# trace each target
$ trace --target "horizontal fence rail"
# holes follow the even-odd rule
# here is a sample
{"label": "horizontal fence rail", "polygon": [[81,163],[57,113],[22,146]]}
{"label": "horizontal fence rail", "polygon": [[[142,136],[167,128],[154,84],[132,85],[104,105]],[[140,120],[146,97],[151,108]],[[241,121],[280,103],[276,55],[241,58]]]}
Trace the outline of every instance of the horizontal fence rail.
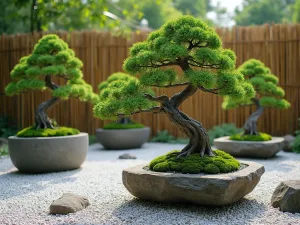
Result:
{"label": "horizontal fence rail", "polygon": [[[291,108],[287,110],[271,109],[266,109],[263,115],[259,120],[259,130],[276,136],[292,133],[298,128],[297,119],[300,115],[300,24],[288,25],[269,25],[245,27],[221,28],[216,29],[222,40],[223,47],[231,49],[237,54],[237,66],[252,57],[260,60],[270,67],[272,72],[279,77],[280,84],[285,90],[287,99],[291,104]],[[75,52],[77,57],[83,61],[84,65],[83,69],[84,79],[93,86],[95,92],[99,83],[103,81],[111,74],[122,70],[123,61],[128,55],[128,51],[132,44],[146,39],[147,32],[133,33],[129,39],[113,36],[108,32],[84,31],[80,32],[56,32]],[[34,33],[32,34],[4,35],[0,36],[0,115],[10,116],[22,128],[32,125],[34,121],[34,111],[38,104],[50,98],[49,91],[28,93],[12,97],[4,96],[4,88],[10,81],[10,72],[22,56],[30,54],[35,44],[45,33]],[[244,107],[226,111],[221,108],[222,98],[218,96],[198,91],[195,95],[184,102],[181,108],[188,115],[202,122],[207,129],[223,123],[235,123],[241,127],[246,119],[254,109],[253,107]],[[71,99],[60,102],[49,111],[50,117],[55,119],[60,125],[74,127],[91,134],[108,122],[93,117],[92,104],[81,102],[76,99]],[[184,135],[163,115],[156,115],[145,113],[133,116],[135,120],[151,127],[153,136],[160,130],[169,130],[173,135],[180,136]],[[166,94],[170,96],[175,93],[182,90],[181,86],[170,89],[156,89],[157,94]],[[64,80],[56,80],[59,85],[64,85]]]}

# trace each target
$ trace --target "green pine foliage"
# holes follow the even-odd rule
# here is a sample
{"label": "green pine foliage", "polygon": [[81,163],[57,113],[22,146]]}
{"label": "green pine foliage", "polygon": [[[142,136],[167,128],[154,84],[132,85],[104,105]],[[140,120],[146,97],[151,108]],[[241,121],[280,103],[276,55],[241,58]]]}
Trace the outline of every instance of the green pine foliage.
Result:
{"label": "green pine foliage", "polygon": [[[167,87],[179,85],[193,85],[197,87],[202,91],[211,92],[234,99],[247,99],[254,96],[254,90],[250,83],[245,82],[243,75],[235,69],[235,54],[231,50],[223,49],[221,41],[214,29],[202,21],[191,16],[182,16],[165,24],[159,29],[149,34],[147,40],[135,44],[131,47],[129,56],[125,61],[123,65],[124,70],[130,74],[138,76],[139,80],[133,77],[123,78],[113,82],[102,83],[99,87],[101,89],[99,102],[94,108],[94,115],[103,119],[110,119],[114,118],[119,114],[129,115],[134,112],[143,110],[152,107],[154,103],[152,103],[143,96],[146,91],[145,87]],[[189,65],[181,69],[183,73],[178,73],[175,67],[183,64]]]}
{"label": "green pine foliage", "polygon": [[31,127],[29,127],[25,128],[17,133],[17,136],[20,137],[45,137],[62,136],[75,135],[80,133],[80,131],[78,129],[66,127],[59,127],[55,129],[37,129],[33,126]]}
{"label": "green pine foliage", "polygon": [[[269,68],[265,66],[265,64],[258,60],[254,59],[250,59],[240,66],[238,70],[242,75],[243,73],[244,78],[252,84],[256,92],[256,95],[259,100],[260,105],[264,107],[273,107],[281,109],[286,109],[290,107],[290,103],[283,98],[285,94],[284,90],[278,86],[278,79],[275,75],[271,74],[271,72]],[[246,105],[250,105],[254,104],[250,98],[246,99],[234,99],[226,97],[225,96],[222,106],[225,109],[235,108],[239,106]]]}
{"label": "green pine foliage", "polygon": [[235,134],[231,135],[229,139],[231,140],[240,141],[268,141],[272,139],[272,136],[268,134],[260,132],[259,135],[251,135]]}
{"label": "green pine foliage", "polygon": [[67,43],[66,43],[56,35],[50,34],[42,37],[34,47],[32,54],[21,58],[19,64],[16,65],[10,74],[12,82],[8,84],[5,90],[6,94],[10,96],[30,91],[43,90],[48,89],[44,78],[48,75],[55,77],[60,77],[67,80],[66,84],[52,91],[52,95],[64,100],[70,97],[74,97],[78,98],[82,101],[87,101],[98,102],[98,95],[94,94],[91,86],[84,81],[81,69],[83,65],[81,61],[76,57],[74,51],[68,47]]}
{"label": "green pine foliage", "polygon": [[197,174],[201,173],[210,174],[227,173],[231,172],[236,171],[240,168],[240,162],[227,153],[220,150],[213,150],[215,156],[211,157],[207,156],[202,157],[197,153],[192,154],[187,157],[180,158],[176,159],[179,151],[175,150],[166,154],[167,155],[160,156],[152,160],[149,165],[149,169],[153,171],[160,172],[178,172],[192,174]]}
{"label": "green pine foliage", "polygon": [[94,114],[99,117],[103,119],[117,119],[119,115],[129,115],[133,112],[142,109],[146,109],[155,105],[144,97],[144,93],[153,94],[152,90],[140,84],[140,81],[135,77],[129,75],[125,73],[118,72],[113,74],[109,76],[107,80],[99,84],[98,88],[99,92],[99,102],[94,107]]}

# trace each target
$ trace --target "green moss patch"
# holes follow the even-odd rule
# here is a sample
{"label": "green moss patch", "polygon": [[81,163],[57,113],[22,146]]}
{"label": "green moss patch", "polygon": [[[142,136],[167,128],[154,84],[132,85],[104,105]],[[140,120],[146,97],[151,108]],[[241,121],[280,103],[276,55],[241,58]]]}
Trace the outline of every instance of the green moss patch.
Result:
{"label": "green moss patch", "polygon": [[167,155],[160,156],[152,160],[149,165],[150,170],[158,172],[178,172],[190,174],[197,174],[201,173],[210,174],[227,173],[231,172],[236,171],[240,168],[240,164],[238,160],[223,151],[219,150],[214,150],[215,157],[206,156],[202,157],[197,153],[192,154],[187,157],[180,157],[179,159],[175,159],[180,151],[178,150],[173,151],[166,154]]}
{"label": "green moss patch", "polygon": [[119,124],[121,123],[110,123],[106,125],[102,128],[105,129],[131,129],[140,128],[144,128],[144,125],[143,124],[135,123]]}
{"label": "green moss patch", "polygon": [[28,127],[18,132],[17,135],[19,137],[45,137],[62,136],[75,135],[80,133],[80,131],[78,129],[66,127],[59,127],[55,129],[36,129],[36,128],[32,126],[33,127]]}
{"label": "green moss patch", "polygon": [[268,134],[264,133],[259,133],[259,135],[247,135],[237,134],[230,136],[229,140],[244,141],[268,141],[272,139],[272,136]]}

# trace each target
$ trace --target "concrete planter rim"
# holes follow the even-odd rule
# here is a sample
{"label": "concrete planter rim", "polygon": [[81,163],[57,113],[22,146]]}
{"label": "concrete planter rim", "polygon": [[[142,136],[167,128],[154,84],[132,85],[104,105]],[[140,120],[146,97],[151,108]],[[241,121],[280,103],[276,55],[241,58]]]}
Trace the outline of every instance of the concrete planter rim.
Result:
{"label": "concrete planter rim", "polygon": [[244,141],[232,140],[228,139],[231,137],[229,136],[223,136],[225,137],[220,137],[213,140],[216,141],[214,140],[219,141],[227,141],[229,142],[244,143],[248,144],[253,143],[272,143],[281,142],[285,139],[282,137],[278,137],[272,136],[272,139],[267,141]]}
{"label": "concrete planter rim", "polygon": [[61,136],[57,136],[41,137],[19,137],[15,135],[14,136],[10,136],[9,139],[19,139],[28,140],[33,139],[37,140],[38,138],[38,140],[49,139],[47,140],[54,139],[60,139],[65,138],[76,137],[85,136],[87,134],[88,136],[88,133],[84,132],[80,132],[79,134],[71,135]]}
{"label": "concrete planter rim", "polygon": [[124,171],[132,172],[133,169],[138,170],[143,173],[152,176],[160,177],[165,176],[163,177],[169,176],[178,177],[193,178],[198,177],[212,179],[221,179],[223,180],[226,175],[229,179],[232,176],[236,177],[237,176],[243,176],[250,173],[254,172],[262,166],[261,164],[251,161],[239,160],[240,163],[248,166],[244,168],[237,171],[227,173],[211,174],[206,174],[202,173],[196,174],[185,174],[181,173],[165,172],[159,172],[143,169],[149,165],[150,164],[146,164],[146,163],[124,169]]}
{"label": "concrete planter rim", "polygon": [[151,128],[147,126],[146,126],[142,128],[136,128],[122,129],[108,129],[98,128],[95,130],[99,132],[103,131],[107,132],[120,131],[126,131],[130,130],[131,131],[140,130],[147,129],[147,130]]}

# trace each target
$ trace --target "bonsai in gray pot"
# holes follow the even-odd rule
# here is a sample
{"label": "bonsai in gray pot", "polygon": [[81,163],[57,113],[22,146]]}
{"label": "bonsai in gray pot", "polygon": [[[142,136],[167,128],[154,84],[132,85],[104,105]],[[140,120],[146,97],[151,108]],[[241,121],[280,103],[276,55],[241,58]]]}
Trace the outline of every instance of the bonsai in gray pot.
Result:
{"label": "bonsai in gray pot", "polygon": [[239,156],[263,158],[269,158],[274,156],[277,152],[281,150],[283,141],[283,137],[272,137],[271,135],[257,131],[257,121],[263,113],[266,108],[286,109],[290,107],[290,103],[284,99],[285,92],[282,88],[278,86],[278,78],[272,74],[269,68],[261,61],[254,59],[250,59],[245,62],[238,68],[239,72],[243,75],[245,80],[252,84],[256,92],[254,97],[246,99],[230,99],[225,96],[222,106],[225,109],[235,108],[241,106],[249,106],[254,105],[256,109],[245,122],[244,126],[244,130],[242,133],[220,138],[214,140],[214,144],[217,148],[221,148],[225,151],[235,156]]}
{"label": "bonsai in gray pot", "polygon": [[[150,128],[143,125],[134,121],[127,116],[121,114],[112,119],[116,119],[115,122],[109,123],[105,125],[102,129],[96,129],[96,136],[99,143],[103,145],[105,149],[115,150],[122,149],[128,149],[139,148],[148,140],[150,133]],[[125,73],[118,72],[109,76],[106,81],[100,83],[98,87],[99,91],[99,99],[106,100],[109,93],[107,90],[107,87],[113,85],[113,87],[117,89],[122,88],[123,82],[127,82],[130,81],[138,83],[137,79]],[[150,89],[146,90],[150,93],[151,91]],[[127,104],[131,104],[129,101]]]}
{"label": "bonsai in gray pot", "polygon": [[[104,119],[115,118],[119,116],[129,115],[146,112],[156,113],[167,116],[189,139],[189,143],[181,150],[176,150],[152,160],[149,164],[145,164],[123,170],[122,176],[124,185],[130,193],[139,198],[153,201],[174,203],[185,202],[209,205],[226,205],[237,201],[253,190],[264,171],[264,167],[258,163],[238,161],[230,155],[220,150],[212,150],[207,132],[201,123],[188,116],[180,107],[184,101],[191,97],[199,90],[207,93],[226,96],[235,99],[253,97],[255,93],[252,85],[246,82],[241,74],[235,70],[235,54],[231,51],[222,48],[220,39],[215,31],[204,22],[189,16],[183,16],[166,24],[156,31],[152,32],[144,42],[134,44],[130,51],[129,57],[125,60],[123,68],[132,75],[132,79],[114,81],[106,85],[101,92],[100,101],[94,107],[94,115]],[[181,91],[172,96],[162,95],[156,96],[147,92],[147,88],[153,87],[162,88],[182,87]]]}
{"label": "bonsai in gray pot", "polygon": [[[8,96],[20,94],[25,92],[50,90],[52,97],[48,100],[41,103],[35,110],[35,124],[18,132],[17,135],[9,138],[9,152],[12,162],[20,171],[34,173],[59,171],[79,168],[85,159],[88,147],[88,134],[84,133],[80,133],[77,129],[65,127],[59,127],[56,122],[48,117],[47,112],[49,109],[62,100],[66,100],[70,97],[75,97],[82,101],[87,101],[96,102],[99,96],[92,92],[92,87],[84,81],[81,69],[82,63],[75,55],[74,51],[70,49],[66,43],[56,35],[51,34],[43,36],[34,47],[32,54],[21,58],[19,63],[15,66],[10,75],[12,81],[6,86],[5,91]],[[59,86],[53,81],[53,77],[65,79],[66,81],[65,86]]]}

